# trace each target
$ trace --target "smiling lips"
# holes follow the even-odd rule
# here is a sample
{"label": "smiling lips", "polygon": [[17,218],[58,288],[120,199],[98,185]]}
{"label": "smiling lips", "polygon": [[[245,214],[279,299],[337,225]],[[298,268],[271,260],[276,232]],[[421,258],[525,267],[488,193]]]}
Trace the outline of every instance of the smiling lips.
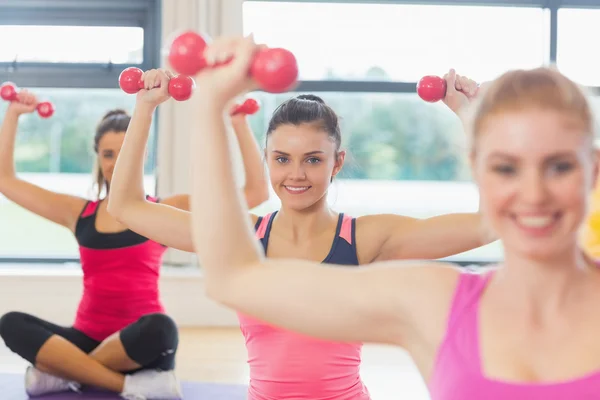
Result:
{"label": "smiling lips", "polygon": [[549,234],[556,226],[561,216],[561,213],[557,212],[555,213],[543,213],[524,215],[511,214],[511,217],[518,227],[528,235],[537,236],[543,236]]}
{"label": "smiling lips", "polygon": [[302,194],[309,190],[311,186],[294,186],[284,185],[284,187],[288,193],[295,194]]}

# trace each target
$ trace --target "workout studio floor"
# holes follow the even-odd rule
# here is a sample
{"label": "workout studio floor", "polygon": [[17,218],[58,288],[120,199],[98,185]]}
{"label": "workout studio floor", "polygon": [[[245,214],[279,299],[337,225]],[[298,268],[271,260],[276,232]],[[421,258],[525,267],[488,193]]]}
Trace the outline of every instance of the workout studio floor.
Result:
{"label": "workout studio floor", "polygon": [[[180,344],[177,361],[177,370],[180,380],[246,384],[248,380],[248,369],[245,358],[246,354],[243,339],[238,328],[219,329],[182,329],[180,333]],[[365,345],[363,353],[362,376],[370,391],[374,400],[389,400],[393,399],[410,400],[429,400],[424,385],[412,362],[403,351],[392,347]],[[0,373],[23,373],[26,363],[1,344],[0,349]]]}

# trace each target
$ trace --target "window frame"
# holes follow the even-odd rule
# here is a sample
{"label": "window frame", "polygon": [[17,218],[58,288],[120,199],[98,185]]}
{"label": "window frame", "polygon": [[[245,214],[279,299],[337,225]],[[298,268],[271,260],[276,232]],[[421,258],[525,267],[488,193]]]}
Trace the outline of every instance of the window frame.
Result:
{"label": "window frame", "polygon": [[0,3],[0,25],[33,25],[137,27],[144,28],[143,62],[138,64],[102,63],[70,63],[0,62],[0,81],[15,81],[22,87],[85,88],[118,88],[118,78],[123,69],[133,66],[146,70],[160,66],[160,51],[156,51],[161,46],[161,0],[87,0],[83,2],[75,0],[6,0]]}
{"label": "window frame", "polygon": [[[600,8],[600,0],[244,0],[244,2],[267,3],[275,3],[283,1],[290,3],[335,3],[358,4],[394,4],[417,5],[472,6],[509,7],[522,7],[547,9],[550,13],[548,30],[549,46],[545,61],[548,65],[556,63],[558,47],[558,9],[563,8],[586,8],[591,9]],[[301,80],[293,91],[298,92],[342,92],[365,93],[415,93],[417,82],[385,81],[370,80],[366,81],[356,80]],[[489,259],[467,260],[460,258],[450,257],[445,259],[463,266],[495,264],[498,260]],[[595,94],[600,92],[600,88],[589,87]]]}
{"label": "window frame", "polygon": [[[162,43],[162,0],[42,0],[5,0],[0,3],[0,25],[29,25],[139,27],[144,28],[143,62],[126,64],[114,63],[72,63],[0,62],[0,82],[10,81],[17,82],[19,87],[94,89],[119,89],[118,78],[123,69],[133,66],[146,70],[160,67],[161,57],[160,47]],[[79,257],[64,257],[42,256],[28,257],[0,256],[0,263],[15,264],[55,264],[78,263]],[[158,140],[154,140],[155,154]],[[157,117],[154,126],[158,126]]]}
{"label": "window frame", "polygon": [[[558,9],[563,8],[600,8],[600,0],[284,0],[290,3],[330,3],[363,4],[388,4],[466,6],[520,7],[536,7],[550,10],[549,37],[549,54],[547,54],[547,64],[555,64],[557,59],[558,23]],[[415,93],[417,82],[380,81],[374,80],[365,81],[355,80],[301,80],[295,91],[330,92],[399,93]],[[283,0],[244,0],[244,2],[267,3],[277,3]],[[593,92],[600,92],[599,88],[592,87]]]}

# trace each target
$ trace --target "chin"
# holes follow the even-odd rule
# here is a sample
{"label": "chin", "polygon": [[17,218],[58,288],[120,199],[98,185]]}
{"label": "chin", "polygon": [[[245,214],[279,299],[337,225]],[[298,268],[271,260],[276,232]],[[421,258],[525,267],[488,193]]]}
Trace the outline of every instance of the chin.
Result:
{"label": "chin", "polygon": [[505,244],[505,247],[509,247],[511,249],[511,253],[516,253],[528,259],[543,262],[552,262],[563,257],[568,253],[572,253],[572,249],[576,247],[576,241],[573,241],[572,238],[562,236],[558,237],[549,238],[546,240],[522,240],[517,243],[513,243],[512,246]]}

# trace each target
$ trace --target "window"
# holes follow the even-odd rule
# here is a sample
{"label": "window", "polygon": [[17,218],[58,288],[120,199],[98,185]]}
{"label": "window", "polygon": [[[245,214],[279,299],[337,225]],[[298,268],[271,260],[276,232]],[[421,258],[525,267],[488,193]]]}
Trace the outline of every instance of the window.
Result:
{"label": "window", "polygon": [[[82,26],[30,26],[6,25],[0,27],[0,40],[3,44],[0,50],[0,62],[31,62],[40,63],[44,62],[53,63],[94,63],[141,64],[143,60],[144,30],[139,27],[104,27]],[[14,41],[10,38],[19,38]]]}
{"label": "window", "polygon": [[591,38],[597,37],[600,33],[600,9],[569,9],[563,8],[558,10],[558,23],[559,23],[557,48],[558,52],[557,57],[557,65],[560,70],[574,80],[583,85],[600,86],[600,78],[597,73],[600,69],[600,59],[596,57],[595,52],[589,44]]}
{"label": "window", "polygon": [[[93,139],[95,127],[107,111],[116,108],[121,108],[130,111],[135,103],[135,97],[122,94],[121,89],[67,89],[31,88],[40,98],[52,101],[56,109],[55,113],[50,119],[42,119],[35,113],[22,116],[20,121],[15,148],[15,161],[18,173],[21,178],[50,190],[90,198],[93,181],[92,168],[95,161],[95,154],[93,150]],[[18,258],[26,254],[28,258],[45,258],[54,257],[65,259],[78,257],[77,245],[71,232],[60,226],[45,220],[8,201],[0,195],[0,258]],[[149,194],[154,194],[155,138],[153,133],[149,146],[149,156],[146,165],[146,188]],[[7,105],[5,101],[0,106],[0,114],[3,118]]]}
{"label": "window", "polygon": [[[343,147],[347,152],[345,165],[329,194],[330,205],[354,216],[379,213],[395,213],[417,217],[427,217],[452,212],[475,212],[478,207],[478,194],[470,180],[467,164],[467,141],[460,122],[443,104],[431,104],[421,101],[415,94],[401,93],[344,93],[320,92],[320,96],[337,112],[341,119]],[[255,92],[250,95],[262,104],[260,112],[250,118],[252,128],[260,144],[264,147],[269,117],[277,106],[287,99],[300,93],[270,94]],[[500,258],[501,254],[500,243],[495,243],[455,257],[460,260],[483,261]],[[277,209],[281,205],[276,196],[271,196],[269,202],[258,208],[257,212],[261,213]]]}
{"label": "window", "polygon": [[[93,145],[94,130],[102,117],[110,109],[121,108],[131,112],[136,96],[124,94],[118,87],[118,77],[123,68],[134,65],[144,70],[159,66],[160,30],[160,0],[150,0],[54,1],[45,1],[42,8],[38,0],[0,2],[0,79],[0,83],[10,81],[35,93],[39,99],[51,101],[57,110],[50,119],[42,119],[36,113],[21,117],[15,149],[15,159],[18,176],[48,189],[89,198],[93,196],[92,189],[93,182],[92,171],[95,160]],[[23,209],[0,195],[0,260],[29,261],[77,261],[79,256],[76,242],[71,232]],[[148,151],[145,184],[148,194],[155,194],[155,173],[156,133],[153,125]],[[8,104],[0,100],[0,123],[3,119]]]}
{"label": "window", "polygon": [[[479,81],[490,80],[511,68],[532,68],[546,64],[551,57],[551,13],[540,6],[518,7],[495,6],[491,0],[487,5],[452,5],[402,4],[410,1],[365,2],[355,1],[255,1],[245,0],[243,12],[244,33],[253,32],[257,41],[290,49],[298,58],[301,81],[297,91],[318,94],[341,116],[344,146],[348,153],[345,166],[329,193],[329,201],[335,208],[356,216],[379,213],[395,213],[423,218],[452,212],[475,212],[478,207],[478,194],[470,176],[467,160],[467,139],[458,118],[441,103],[432,104],[422,101],[416,94],[416,83],[423,75],[443,75],[450,67]],[[298,93],[272,94],[252,93],[262,104],[262,110],[250,120],[258,139],[264,146],[264,136],[270,114],[281,102]],[[452,257],[456,261],[471,262],[497,261],[502,255],[502,244],[498,242]],[[268,212],[281,205],[274,195],[258,212]],[[506,29],[508,20],[512,29]]]}
{"label": "window", "polygon": [[254,32],[256,40],[272,46],[283,46],[294,52],[299,61],[302,80],[367,80],[417,82],[424,74],[443,74],[451,67],[480,81],[491,79],[510,68],[520,67],[529,68],[542,65],[547,59],[549,13],[541,8],[474,6],[451,6],[396,4],[364,4],[337,2],[267,2],[246,0],[244,4],[244,33]]}
{"label": "window", "polygon": [[[415,94],[403,93],[322,93],[317,93],[340,115],[343,134],[343,145],[348,152],[343,172],[338,176],[343,179],[425,181],[469,181],[469,175],[466,157],[466,138],[460,122],[452,112],[443,104],[432,104],[424,102]],[[268,117],[281,102],[297,94],[289,93],[274,95],[257,92],[252,95],[262,103],[262,109],[259,115],[252,117],[252,126],[259,139],[260,143],[264,145],[264,136],[268,123]]]}

